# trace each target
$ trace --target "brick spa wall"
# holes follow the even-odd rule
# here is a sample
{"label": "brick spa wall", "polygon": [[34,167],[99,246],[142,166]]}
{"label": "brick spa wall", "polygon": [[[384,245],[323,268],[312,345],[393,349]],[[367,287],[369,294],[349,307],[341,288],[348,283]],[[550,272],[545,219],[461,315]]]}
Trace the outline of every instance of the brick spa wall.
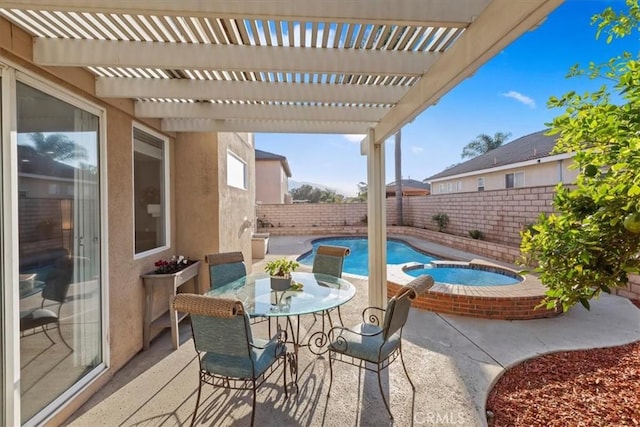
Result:
{"label": "brick spa wall", "polygon": [[[463,295],[429,291],[419,296],[412,302],[412,306],[418,308],[440,313],[492,319],[515,320],[526,320],[553,317],[560,314],[562,310],[534,309],[540,302],[540,296],[523,296],[491,297],[472,295]],[[394,295],[401,286],[388,281],[387,286],[388,297]]]}

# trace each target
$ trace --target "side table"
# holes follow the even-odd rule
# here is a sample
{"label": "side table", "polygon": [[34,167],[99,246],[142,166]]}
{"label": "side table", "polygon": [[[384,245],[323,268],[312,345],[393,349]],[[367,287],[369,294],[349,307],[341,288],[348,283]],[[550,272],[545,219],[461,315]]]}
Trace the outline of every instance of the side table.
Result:
{"label": "side table", "polygon": [[[175,312],[172,308],[172,300],[180,286],[193,279],[195,290],[198,295],[202,293],[198,279],[198,275],[201,262],[197,261],[179,272],[168,274],[162,274],[150,273],[142,275],[145,291],[145,308],[143,328],[143,349],[148,349],[150,345],[152,328],[171,328],[173,349],[179,348],[179,340],[178,323],[187,315]],[[153,320],[154,290],[157,288],[170,288],[172,291],[167,302],[167,312]]]}

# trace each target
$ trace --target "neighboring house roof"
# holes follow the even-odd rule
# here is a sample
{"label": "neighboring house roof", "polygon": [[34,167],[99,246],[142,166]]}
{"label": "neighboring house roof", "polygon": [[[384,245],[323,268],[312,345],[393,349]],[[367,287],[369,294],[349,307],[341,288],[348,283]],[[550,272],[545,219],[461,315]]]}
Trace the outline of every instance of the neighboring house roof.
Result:
{"label": "neighboring house roof", "polygon": [[[421,181],[410,179],[401,179],[402,189],[403,195],[426,195],[430,194],[430,184]],[[387,195],[395,195],[395,181],[386,185],[386,191]]]}
{"label": "neighboring house roof", "polygon": [[[402,179],[401,184],[403,188],[410,188],[430,190],[430,184],[422,182],[422,181],[411,179]],[[388,184],[386,185],[387,189],[391,189],[395,190],[395,185],[396,185],[395,181]]]}
{"label": "neighboring house roof", "polygon": [[544,134],[548,131],[543,130],[522,137],[465,162],[458,164],[425,179],[425,181],[429,181],[448,177],[497,167],[545,157],[549,156],[558,139],[559,135],[548,136]]}
{"label": "neighboring house roof", "polygon": [[280,161],[285,172],[289,178],[293,175],[292,174],[287,161],[287,157],[279,155],[261,150],[255,149],[255,161],[268,160],[275,160]]}
{"label": "neighboring house roof", "polygon": [[59,178],[74,179],[76,168],[72,166],[55,160],[49,156],[38,152],[33,146],[18,144],[18,156],[20,160],[18,164],[18,172],[25,174],[32,174]]}

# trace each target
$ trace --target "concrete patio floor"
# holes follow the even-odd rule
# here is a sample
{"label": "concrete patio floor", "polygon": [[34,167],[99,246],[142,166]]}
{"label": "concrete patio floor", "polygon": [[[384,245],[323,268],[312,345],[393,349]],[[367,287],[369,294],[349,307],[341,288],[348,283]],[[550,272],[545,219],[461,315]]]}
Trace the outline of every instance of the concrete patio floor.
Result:
{"label": "concrete patio floor", "polygon": [[[524,321],[489,320],[447,315],[412,309],[403,337],[403,349],[409,372],[417,390],[413,396],[399,361],[392,364],[383,384],[390,397],[390,405],[395,417],[394,426],[435,425],[486,426],[485,401],[493,383],[506,368],[525,359],[555,351],[615,346],[640,340],[640,310],[624,298],[605,295],[592,304],[591,312],[579,306],[556,318]],[[175,352],[171,347],[169,330],[154,340],[150,350],[140,353],[78,411],[67,424],[73,426],[161,426],[189,425],[195,404],[198,366],[187,321],[181,324],[182,345]],[[357,367],[335,363],[331,397],[327,399],[329,368],[326,356],[318,358],[303,347],[300,353],[299,393],[290,387],[288,400],[284,399],[281,370],[257,391],[256,426],[340,426],[344,425],[385,426],[391,424],[381,399],[375,374],[359,373]],[[197,425],[249,425],[252,393],[216,389],[205,385],[197,420]],[[361,310],[368,304],[366,279],[346,276],[357,288],[356,297],[341,309],[346,325],[359,323]],[[308,244],[309,236],[272,238],[269,257],[299,254]],[[303,322],[303,332],[318,326],[309,315]],[[253,265],[253,271],[260,271],[263,261]],[[472,254],[458,253],[460,259]]]}

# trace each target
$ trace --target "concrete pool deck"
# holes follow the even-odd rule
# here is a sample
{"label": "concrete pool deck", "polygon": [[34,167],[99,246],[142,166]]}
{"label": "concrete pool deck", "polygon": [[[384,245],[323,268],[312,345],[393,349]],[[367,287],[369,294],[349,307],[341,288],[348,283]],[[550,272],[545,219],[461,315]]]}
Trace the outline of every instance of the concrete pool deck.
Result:
{"label": "concrete pool deck", "polygon": [[[440,314],[412,308],[403,336],[403,351],[416,392],[414,397],[398,361],[392,364],[382,384],[390,395],[390,405],[395,417],[395,426],[486,426],[485,402],[493,384],[506,368],[526,359],[549,352],[615,346],[640,340],[640,310],[624,298],[606,295],[592,303],[591,312],[579,306],[556,318],[521,321],[490,320]],[[170,333],[166,332],[153,341],[150,350],[142,352],[117,373],[114,378],[84,405],[67,424],[73,426],[165,426],[188,425],[194,408],[197,388],[197,364],[187,321],[181,327],[182,345],[175,351],[171,348]],[[374,374],[359,374],[355,367],[339,365],[335,367],[331,398],[326,398],[329,376],[327,357],[318,358],[303,349],[300,353],[299,393],[284,399],[281,376],[270,379],[257,393],[256,426],[321,426],[339,425],[390,426]],[[237,426],[250,425],[250,393],[222,390],[205,387],[196,425]],[[366,278],[349,277],[357,289],[356,297],[341,309],[346,325],[359,323],[361,310],[368,304],[368,288]],[[308,237],[272,238],[267,259],[283,256],[298,256]],[[260,272],[266,259],[253,264],[253,272]],[[313,327],[308,315],[304,325]]]}

